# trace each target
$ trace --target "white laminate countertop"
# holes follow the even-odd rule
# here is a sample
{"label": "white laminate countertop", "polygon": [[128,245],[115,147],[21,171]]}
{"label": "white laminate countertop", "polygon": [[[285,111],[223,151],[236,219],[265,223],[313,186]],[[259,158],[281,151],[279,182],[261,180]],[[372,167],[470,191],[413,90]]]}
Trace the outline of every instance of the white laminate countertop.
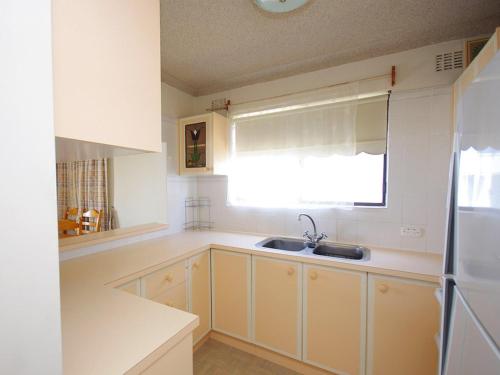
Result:
{"label": "white laminate countertop", "polygon": [[255,246],[265,236],[216,232],[182,232],[117,248],[107,251],[62,262],[60,266],[64,374],[121,374],[133,369],[143,360],[152,361],[155,356],[162,355],[198,325],[197,316],[120,291],[114,287],[153,271],[211,248],[241,252],[309,263],[435,282],[439,282],[442,259],[441,255],[404,251],[391,250],[372,247],[369,260],[358,261],[300,254],[292,252],[260,248]]}

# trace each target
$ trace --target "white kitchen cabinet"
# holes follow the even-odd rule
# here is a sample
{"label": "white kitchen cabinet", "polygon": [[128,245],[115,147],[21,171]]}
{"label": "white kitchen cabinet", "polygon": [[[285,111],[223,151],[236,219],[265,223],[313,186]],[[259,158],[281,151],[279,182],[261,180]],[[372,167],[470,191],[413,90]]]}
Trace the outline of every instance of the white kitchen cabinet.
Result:
{"label": "white kitchen cabinet", "polygon": [[215,112],[181,119],[178,122],[179,144],[179,174],[184,175],[211,175],[224,174],[224,164],[226,163],[228,154],[228,123],[227,118]]}
{"label": "white kitchen cabinet", "polygon": [[[193,353],[192,349],[193,343],[192,335],[189,334],[165,354],[145,369],[139,372],[143,375],[162,375],[175,373],[175,375],[193,375]],[[138,373],[137,371],[132,373]]]}
{"label": "white kitchen cabinet", "polygon": [[438,352],[434,337],[439,330],[439,305],[434,295],[437,284],[385,276],[374,275],[370,274],[368,278],[368,326],[367,375],[411,375],[436,374],[438,367]]}
{"label": "white kitchen cabinet", "polygon": [[249,340],[251,331],[251,256],[247,254],[213,249],[211,250],[212,302],[212,328],[216,331],[245,340]]}
{"label": "white kitchen cabinet", "polygon": [[141,288],[142,290],[141,295],[146,298],[151,299],[180,284],[185,284],[187,277],[187,261],[184,260],[151,273],[141,278]]}
{"label": "white kitchen cabinet", "polygon": [[304,265],[304,300],[303,307],[304,311],[303,330],[304,334],[303,355],[304,361],[308,363],[336,373],[349,374],[365,374],[366,312],[366,288],[367,278],[366,273],[319,266]]}
{"label": "white kitchen cabinet", "polygon": [[341,374],[407,375],[433,374],[437,371],[438,353],[434,338],[439,329],[439,306],[434,295],[437,284],[307,263],[218,249],[212,249],[145,275],[140,279],[118,286],[124,291],[137,294],[140,285],[141,295],[154,301],[198,315],[200,324],[193,333],[195,345],[212,330],[245,341],[247,345],[262,347],[259,351],[268,350],[267,356],[278,356],[299,371],[320,372],[324,370]]}
{"label": "white kitchen cabinet", "polygon": [[252,300],[253,336],[254,343],[283,354],[300,360],[302,356],[302,281],[302,267],[301,263],[256,256],[252,256]]}
{"label": "white kitchen cabinet", "polygon": [[160,60],[160,9],[158,0],[75,0],[71,1],[55,0],[52,2],[53,40],[54,108],[55,135],[58,139],[58,154],[73,152],[68,158],[94,158],[98,156],[109,156],[109,149],[98,145],[105,145],[112,149],[150,151],[161,152],[161,93]]}
{"label": "white kitchen cabinet", "polygon": [[210,251],[206,251],[189,259],[189,287],[190,293],[189,304],[189,311],[198,316],[199,318],[199,326],[193,331],[193,342],[195,344],[207,334],[208,334],[211,328],[211,291],[210,268]]}

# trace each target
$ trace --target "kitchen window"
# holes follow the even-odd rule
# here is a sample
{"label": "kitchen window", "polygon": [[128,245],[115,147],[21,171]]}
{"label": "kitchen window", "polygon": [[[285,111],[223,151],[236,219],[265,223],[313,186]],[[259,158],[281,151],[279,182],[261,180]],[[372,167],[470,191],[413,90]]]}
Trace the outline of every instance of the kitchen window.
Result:
{"label": "kitchen window", "polygon": [[228,175],[228,201],[230,205],[254,207],[297,208],[367,206],[385,206],[387,159],[387,123],[389,96],[387,92],[359,94],[355,85],[345,85],[334,90],[330,90],[310,101],[292,99],[285,103],[267,103],[253,110],[232,110],[231,115],[231,148]]}

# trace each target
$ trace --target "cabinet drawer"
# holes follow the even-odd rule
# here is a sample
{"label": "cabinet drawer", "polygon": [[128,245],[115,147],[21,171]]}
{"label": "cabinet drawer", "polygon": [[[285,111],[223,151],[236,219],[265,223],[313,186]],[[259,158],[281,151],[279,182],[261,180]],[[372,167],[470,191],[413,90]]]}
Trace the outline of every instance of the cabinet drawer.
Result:
{"label": "cabinet drawer", "polygon": [[143,284],[143,297],[151,299],[163,293],[169,289],[186,281],[186,262],[183,261],[168,267],[164,268],[144,277],[142,280]]}
{"label": "cabinet drawer", "polygon": [[120,286],[117,288],[128,293],[138,296],[140,296],[140,284],[139,279],[136,279]]}
{"label": "cabinet drawer", "polygon": [[186,282],[177,285],[169,289],[165,292],[151,299],[154,301],[174,308],[182,310],[187,311],[187,291]]}

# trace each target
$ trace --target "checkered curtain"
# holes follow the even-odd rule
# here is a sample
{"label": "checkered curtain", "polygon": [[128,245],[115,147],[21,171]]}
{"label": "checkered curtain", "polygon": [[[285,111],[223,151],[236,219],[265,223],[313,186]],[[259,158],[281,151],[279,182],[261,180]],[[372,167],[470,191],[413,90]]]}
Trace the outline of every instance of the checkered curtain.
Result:
{"label": "checkered curtain", "polygon": [[81,213],[88,209],[103,210],[102,230],[109,230],[111,218],[109,202],[108,179],[108,159],[100,159],[96,160],[91,160],[57,163],[56,167],[57,175],[57,189],[58,217],[63,219],[65,211],[69,207],[77,207]]}

